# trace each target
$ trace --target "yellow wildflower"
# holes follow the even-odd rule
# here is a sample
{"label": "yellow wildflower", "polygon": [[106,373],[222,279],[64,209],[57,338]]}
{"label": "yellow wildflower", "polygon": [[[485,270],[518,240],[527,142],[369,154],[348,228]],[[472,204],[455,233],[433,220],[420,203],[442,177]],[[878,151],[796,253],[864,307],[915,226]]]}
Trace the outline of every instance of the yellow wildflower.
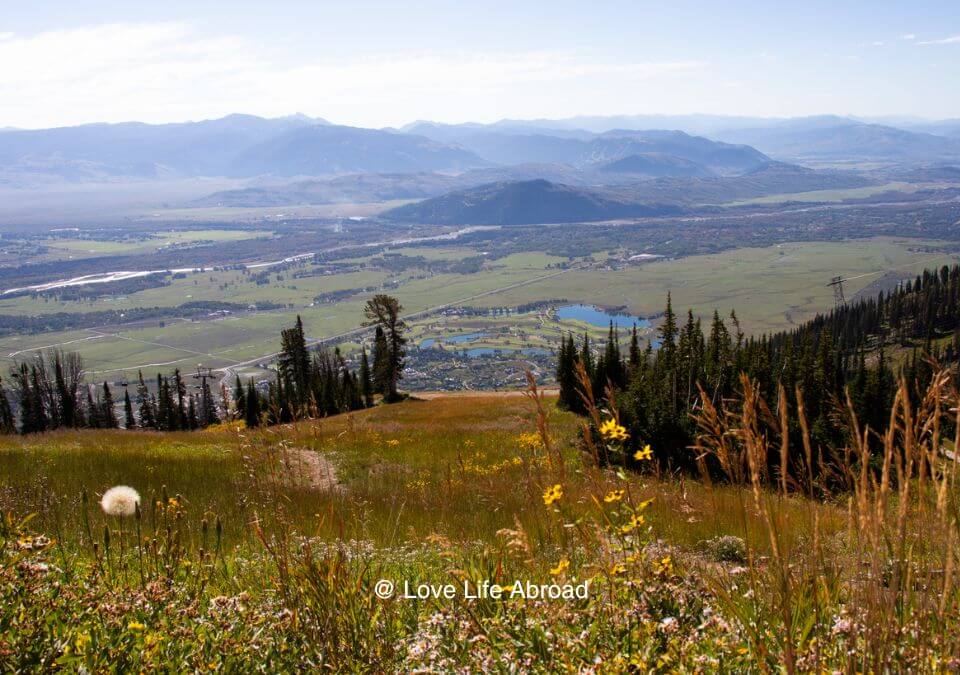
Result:
{"label": "yellow wildflower", "polygon": [[621,426],[615,419],[609,419],[600,425],[599,432],[603,438],[610,441],[626,441],[629,437],[626,431],[625,427]]}
{"label": "yellow wildflower", "polygon": [[568,559],[564,558],[558,562],[557,566],[551,569],[550,572],[551,575],[556,576],[560,575],[568,569],[570,564]]}
{"label": "yellow wildflower", "polygon": [[652,451],[651,447],[648,443],[644,448],[636,452],[633,459],[640,460],[648,460],[652,459]]}
{"label": "yellow wildflower", "polygon": [[542,441],[540,435],[536,433],[522,433],[517,437],[517,442],[521,449],[527,452],[534,452],[538,450],[542,447]]}
{"label": "yellow wildflower", "polygon": [[80,633],[76,638],[74,643],[77,653],[83,653],[86,651],[86,647],[90,645],[92,639],[88,633]]}
{"label": "yellow wildflower", "polygon": [[396,447],[400,445],[400,441],[397,439],[391,439],[387,440],[386,444],[391,447]]}
{"label": "yellow wildflower", "polygon": [[645,520],[642,515],[632,515],[629,521],[624,525],[620,529],[621,533],[626,534],[631,532],[644,524]]}
{"label": "yellow wildflower", "polygon": [[621,489],[619,490],[613,490],[609,492],[605,495],[604,500],[607,503],[619,502],[624,497],[625,491]]}
{"label": "yellow wildflower", "polygon": [[622,564],[617,563],[612,566],[610,571],[611,575],[621,575],[626,573],[626,567]]}
{"label": "yellow wildflower", "polygon": [[544,504],[548,506],[559,500],[563,495],[563,490],[561,484],[556,484],[544,490],[543,497]]}
{"label": "yellow wildflower", "polygon": [[135,621],[133,621],[128,624],[128,630],[135,632],[139,632],[145,630],[145,624]]}

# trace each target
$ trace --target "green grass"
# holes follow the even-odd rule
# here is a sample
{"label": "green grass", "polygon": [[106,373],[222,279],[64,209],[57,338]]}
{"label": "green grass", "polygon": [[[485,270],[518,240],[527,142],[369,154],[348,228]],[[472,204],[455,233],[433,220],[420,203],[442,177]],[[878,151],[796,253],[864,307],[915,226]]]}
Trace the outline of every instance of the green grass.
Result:
{"label": "green grass", "polygon": [[[262,431],[238,430],[228,425],[198,433],[66,432],[0,442],[0,546],[0,666],[4,670],[274,671],[317,670],[378,672],[522,669],[531,672],[573,672],[602,667],[604,672],[734,672],[805,671],[814,663],[831,670],[941,672],[960,651],[956,577],[930,575],[951,565],[956,528],[933,493],[920,486],[892,505],[881,501],[890,485],[856,488],[847,507],[769,491],[599,469],[586,459],[577,442],[577,420],[545,403],[551,451],[543,447],[532,402],[519,396],[470,395],[415,401]],[[373,591],[378,580],[476,587],[479,582],[588,585],[587,597],[573,600],[489,599],[380,599]],[[132,485],[144,496],[141,520],[104,517],[95,504],[102,490],[116,483]],[[298,451],[330,461],[340,477],[337,489],[310,487],[300,464],[278,460]],[[708,543],[723,535],[742,539],[723,553]],[[948,503],[955,501],[956,485],[944,481]],[[893,571],[912,570],[907,583]]]}

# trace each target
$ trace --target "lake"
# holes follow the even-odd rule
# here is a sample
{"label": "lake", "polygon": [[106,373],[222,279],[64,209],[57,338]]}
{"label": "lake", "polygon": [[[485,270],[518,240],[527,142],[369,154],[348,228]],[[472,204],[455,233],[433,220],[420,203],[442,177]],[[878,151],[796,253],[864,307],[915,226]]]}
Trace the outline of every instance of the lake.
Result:
{"label": "lake", "polygon": [[612,322],[622,328],[631,327],[635,322],[638,328],[650,327],[651,322],[643,317],[633,316],[627,314],[611,313],[596,306],[584,304],[574,304],[560,307],[556,310],[556,314],[559,319],[581,321],[595,326],[606,327]]}

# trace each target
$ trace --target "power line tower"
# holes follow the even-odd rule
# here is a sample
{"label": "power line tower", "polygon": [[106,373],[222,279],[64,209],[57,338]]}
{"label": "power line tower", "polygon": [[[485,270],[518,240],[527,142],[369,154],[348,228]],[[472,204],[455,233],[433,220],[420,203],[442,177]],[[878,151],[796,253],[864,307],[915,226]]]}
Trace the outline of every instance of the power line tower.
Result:
{"label": "power line tower", "polygon": [[833,286],[834,292],[835,306],[838,307],[845,305],[845,300],[843,288],[843,279],[840,275],[832,278],[828,286]]}

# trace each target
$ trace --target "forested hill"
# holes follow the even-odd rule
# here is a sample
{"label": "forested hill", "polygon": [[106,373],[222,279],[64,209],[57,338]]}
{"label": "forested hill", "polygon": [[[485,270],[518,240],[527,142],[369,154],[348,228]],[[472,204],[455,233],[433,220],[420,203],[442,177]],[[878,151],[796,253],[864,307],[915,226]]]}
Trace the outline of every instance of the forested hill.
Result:
{"label": "forested hill", "polygon": [[898,376],[903,375],[914,392],[923,391],[933,372],[929,356],[943,364],[956,364],[960,350],[960,265],[927,272],[891,291],[846,304],[786,332],[752,337],[742,335],[734,313],[726,322],[716,312],[706,330],[690,311],[684,323],[678,320],[669,298],[660,330],[661,348],[641,350],[635,335],[624,356],[613,332],[599,358],[595,359],[589,346],[577,345],[572,335],[566,340],[557,360],[562,405],[583,413],[575,372],[577,359],[583,362],[598,396],[612,382],[623,421],[635,445],[651,444],[661,464],[692,469],[695,457],[689,449],[697,431],[691,413],[703,409],[704,395],[714,404],[739,399],[739,374],[744,373],[756,382],[771,407],[778,401],[780,385],[784,387],[790,408],[796,410],[800,391],[813,440],[824,452],[824,461],[830,461],[829,448],[840,447],[846,432],[843,405],[848,391],[860,421],[879,431],[886,427]]}

